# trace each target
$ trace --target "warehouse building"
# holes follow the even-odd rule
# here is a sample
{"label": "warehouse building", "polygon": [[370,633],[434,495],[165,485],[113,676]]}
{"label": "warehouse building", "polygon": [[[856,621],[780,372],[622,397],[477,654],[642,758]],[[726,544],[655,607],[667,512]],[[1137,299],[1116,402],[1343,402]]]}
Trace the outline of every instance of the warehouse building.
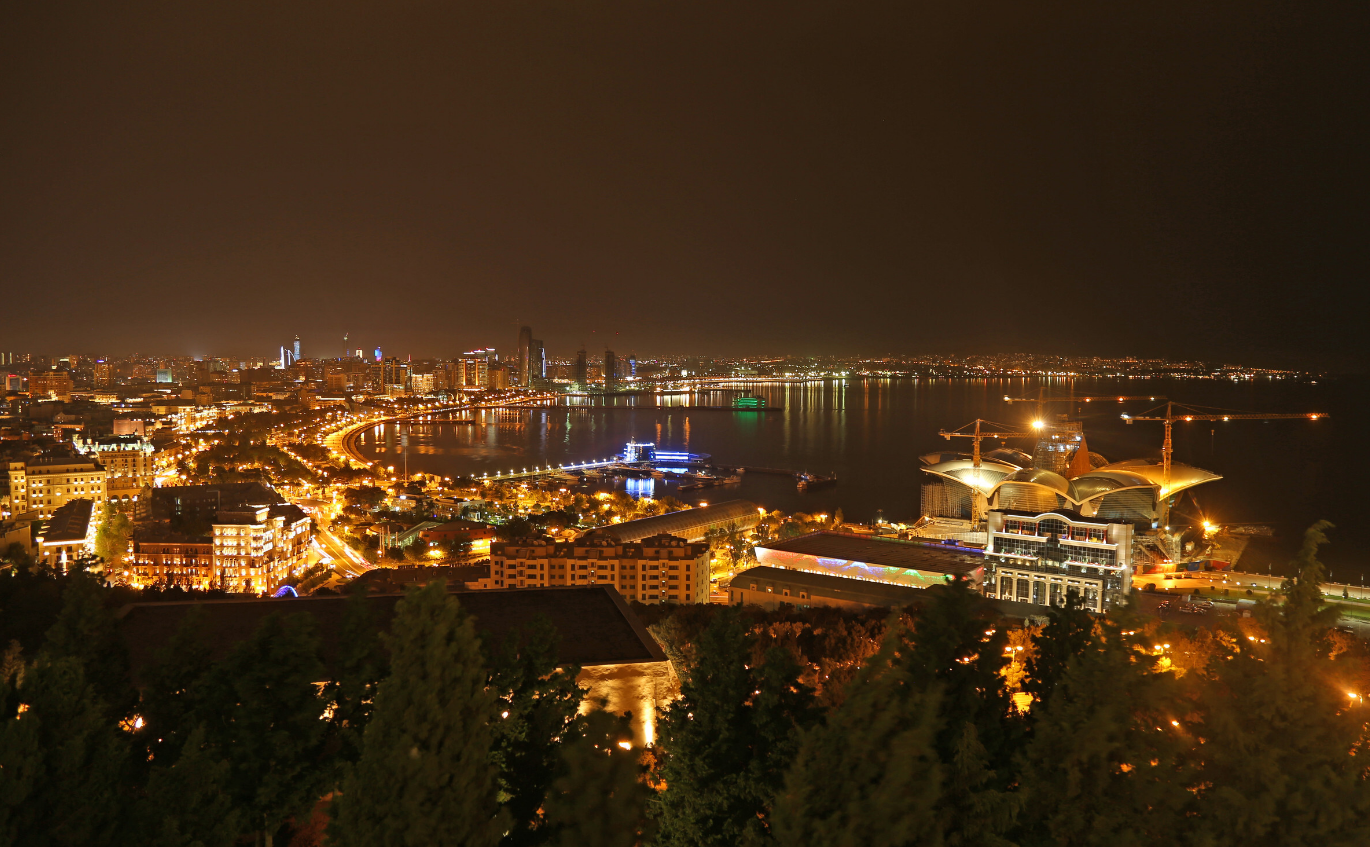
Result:
{"label": "warehouse building", "polygon": [[760,565],[903,586],[918,589],[944,583],[956,577],[967,577],[978,585],[983,577],[985,558],[982,550],[953,545],[865,536],[839,532],[822,531],[787,540],[760,544],[754,548]]}
{"label": "warehouse building", "polygon": [[658,535],[667,534],[683,539],[688,542],[698,542],[704,540],[707,533],[713,530],[748,532],[758,524],[763,513],[756,504],[749,501],[734,500],[721,503],[615,524],[594,531],[607,533],[621,542],[635,542]]}

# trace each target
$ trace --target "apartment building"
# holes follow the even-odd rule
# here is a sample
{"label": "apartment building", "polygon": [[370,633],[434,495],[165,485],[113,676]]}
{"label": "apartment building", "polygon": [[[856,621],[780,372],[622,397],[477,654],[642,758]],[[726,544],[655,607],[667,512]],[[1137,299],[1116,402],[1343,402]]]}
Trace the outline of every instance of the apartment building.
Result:
{"label": "apartment building", "polygon": [[98,515],[105,503],[107,473],[104,467],[92,458],[78,455],[54,455],[8,463],[11,513],[16,515],[29,511],[37,511],[42,519],[50,519],[58,509],[74,499],[90,499]]}
{"label": "apartment building", "polygon": [[676,536],[661,534],[633,542],[622,542],[605,532],[595,531],[571,542],[542,539],[491,543],[491,581],[496,588],[610,585],[626,598],[644,603],[705,603],[709,601],[709,545],[701,543],[692,543]]}

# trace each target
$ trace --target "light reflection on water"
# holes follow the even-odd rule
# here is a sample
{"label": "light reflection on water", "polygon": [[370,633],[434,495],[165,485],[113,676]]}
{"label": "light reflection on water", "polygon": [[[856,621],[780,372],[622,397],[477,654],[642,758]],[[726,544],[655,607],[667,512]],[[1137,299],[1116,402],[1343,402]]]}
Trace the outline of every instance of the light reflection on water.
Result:
{"label": "light reflection on water", "polygon": [[[969,442],[940,439],[938,430],[958,427],[978,417],[1017,427],[1034,417],[1033,403],[1004,403],[1003,396],[1032,397],[1041,381],[1026,378],[970,380],[871,379],[797,384],[748,384],[740,387],[782,410],[753,412],[688,408],[638,408],[629,397],[611,397],[611,404],[480,412],[477,425],[423,424],[409,428],[409,468],[450,476],[601,459],[617,454],[629,439],[655,442],[665,449],[710,453],[720,463],[838,474],[839,485],[801,494],[787,477],[749,473],[740,485],[691,491],[680,498],[692,502],[744,498],[787,511],[831,512],[840,506],[849,519],[867,520],[879,509],[891,520],[910,520],[919,513],[920,454],[969,450]],[[1197,423],[1175,426],[1176,459],[1223,474],[1224,480],[1194,490],[1198,502],[1185,498],[1175,512],[1193,517],[1201,513],[1219,522],[1272,521],[1287,540],[1320,516],[1355,526],[1353,486],[1364,485],[1369,452],[1359,448],[1359,423],[1368,415],[1365,382],[1283,383],[1233,383],[1193,380],[1076,380],[1057,378],[1045,382],[1054,391],[1088,394],[1152,394],[1201,405],[1262,412],[1329,411],[1334,417],[1314,424],[1300,421]],[[1118,412],[1144,413],[1152,403],[1080,404],[1088,447],[1111,460],[1159,456],[1161,425],[1152,423],[1123,424]],[[392,425],[366,431],[362,450],[391,464],[399,458],[399,440]],[[674,482],[644,479],[617,482],[636,496],[679,496]],[[724,405],[739,393],[718,391],[696,399],[697,404]],[[1348,531],[1340,550],[1328,550],[1328,561],[1340,558],[1351,538]]]}

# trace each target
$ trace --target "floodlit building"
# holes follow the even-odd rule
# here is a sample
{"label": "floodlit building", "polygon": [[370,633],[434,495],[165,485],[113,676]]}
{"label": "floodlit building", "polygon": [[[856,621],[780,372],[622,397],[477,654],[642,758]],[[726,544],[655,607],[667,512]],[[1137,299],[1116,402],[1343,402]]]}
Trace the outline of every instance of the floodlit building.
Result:
{"label": "floodlit building", "polygon": [[649,604],[705,603],[709,601],[709,548],[707,544],[691,543],[680,537],[662,534],[636,541],[622,541],[598,529],[575,541],[561,542],[545,539],[524,541],[494,542],[490,546],[491,576],[496,588],[540,588],[562,586],[609,585],[626,598]]}
{"label": "floodlit building", "polygon": [[102,509],[106,498],[107,471],[92,458],[79,455],[52,455],[29,460],[9,463],[10,508],[13,515],[32,510],[38,512],[41,518],[51,518],[57,510],[73,499],[90,499],[97,509]]}
{"label": "floodlit building", "polygon": [[759,544],[754,547],[758,564],[772,567],[922,589],[947,582],[958,577],[965,577],[979,584],[985,573],[985,555],[980,549],[920,541],[912,541],[828,531],[821,531],[790,539]]}
{"label": "floodlit building", "polygon": [[94,513],[95,501],[85,498],[76,498],[66,502],[55,510],[36,539],[36,557],[39,562],[56,571],[65,573],[76,559],[93,554],[95,537],[98,524],[98,515]]}
{"label": "floodlit building", "polygon": [[139,586],[160,585],[205,590],[221,587],[214,563],[214,540],[212,536],[195,536],[175,533],[163,525],[135,527],[126,561],[128,581]]}
{"label": "floodlit building", "polygon": [[34,398],[53,398],[64,401],[70,400],[74,384],[70,373],[64,370],[54,371],[34,371],[30,373],[28,381],[30,395]]}
{"label": "floodlit building", "polygon": [[984,590],[989,597],[1039,605],[1062,606],[1068,593],[1078,593],[1087,610],[1103,613],[1131,591],[1134,524],[1130,520],[1087,516],[1067,510],[1043,512],[997,509],[989,511]]}
{"label": "floodlit building", "polygon": [[[1018,463],[1009,451],[993,451],[983,456],[978,469],[970,458],[935,453],[922,470],[938,479],[922,490],[925,516],[980,519],[971,506],[972,500],[984,504],[985,510],[1004,509],[1041,512],[1059,508],[1078,512],[1085,516],[1128,521],[1140,527],[1152,527],[1163,499],[1171,500],[1189,488],[1220,479],[1219,475],[1181,463],[1172,463],[1170,483],[1165,484],[1160,463],[1149,460],[1130,460],[1102,465],[1069,477],[1053,470]],[[1059,455],[1044,449],[1047,456]]]}
{"label": "floodlit building", "polygon": [[303,511],[293,505],[278,504],[243,507],[220,512],[212,528],[213,562],[219,589],[255,593],[271,590],[294,575],[303,565],[310,538],[310,521]]}
{"label": "floodlit building", "polygon": [[152,486],[155,480],[154,455],[155,450],[150,441],[137,435],[119,435],[94,438],[83,438],[80,434],[73,436],[72,442],[78,451],[98,460],[107,472],[106,495],[109,502],[124,505],[136,502],[143,488]]}

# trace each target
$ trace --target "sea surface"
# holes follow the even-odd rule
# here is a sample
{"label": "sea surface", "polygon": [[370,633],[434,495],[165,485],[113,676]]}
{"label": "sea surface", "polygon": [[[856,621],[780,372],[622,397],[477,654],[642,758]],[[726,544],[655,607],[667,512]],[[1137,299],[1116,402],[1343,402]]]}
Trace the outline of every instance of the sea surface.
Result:
{"label": "sea surface", "polygon": [[[744,390],[781,409],[764,413],[694,408],[685,404],[728,405],[738,391],[663,398],[670,408],[639,408],[635,397],[614,397],[612,403],[478,413],[474,424],[426,423],[380,425],[364,434],[359,446],[364,455],[391,465],[420,471],[448,476],[475,475],[607,458],[620,452],[629,439],[654,442],[662,448],[710,454],[720,464],[782,468],[838,476],[838,485],[800,494],[788,477],[748,472],[740,485],[678,493],[675,484],[649,480],[617,481],[636,495],[672,495],[692,504],[746,498],[770,509],[830,514],[840,508],[847,520],[913,521],[920,514],[921,455],[936,451],[970,451],[970,439],[945,440],[937,434],[981,418],[1022,429],[1036,416],[1033,402],[1006,403],[1004,397],[1033,397],[1044,382],[1053,394],[1093,395],[1147,395],[1225,411],[1330,414],[1324,420],[1242,421],[1177,423],[1174,438],[1176,460],[1221,474],[1224,479],[1198,487],[1175,507],[1175,522],[1206,520],[1221,524],[1268,523],[1274,536],[1252,543],[1240,563],[1246,570],[1279,570],[1296,550],[1303,528],[1324,517],[1338,524],[1323,555],[1336,579],[1359,583],[1370,576],[1370,554],[1363,529],[1370,446],[1366,445],[1370,381],[1357,377],[1306,382],[1266,380],[1236,382],[1190,379],[999,379],[985,380],[857,379],[809,383],[749,383]],[[1119,413],[1142,415],[1163,403],[1159,400],[1049,404],[1045,416],[1065,413],[1083,421],[1088,448],[1112,461],[1141,457],[1159,458],[1164,428],[1159,422],[1125,423]],[[1009,442],[1031,452],[1030,439]]]}

